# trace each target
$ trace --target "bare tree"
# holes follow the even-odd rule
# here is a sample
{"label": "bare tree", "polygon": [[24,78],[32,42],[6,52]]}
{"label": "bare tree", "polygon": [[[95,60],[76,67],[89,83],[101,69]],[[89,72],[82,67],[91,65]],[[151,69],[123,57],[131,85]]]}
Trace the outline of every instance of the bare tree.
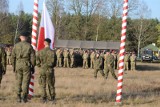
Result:
{"label": "bare tree", "polygon": [[60,34],[61,18],[64,11],[63,2],[63,0],[48,0],[47,3],[47,7],[52,17],[53,22],[56,29],[56,37],[58,40],[58,37]]}

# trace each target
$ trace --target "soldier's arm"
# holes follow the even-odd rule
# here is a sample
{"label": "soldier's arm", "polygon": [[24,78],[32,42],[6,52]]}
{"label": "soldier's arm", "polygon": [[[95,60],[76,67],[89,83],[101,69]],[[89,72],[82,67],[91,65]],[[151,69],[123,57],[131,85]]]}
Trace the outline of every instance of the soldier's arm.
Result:
{"label": "soldier's arm", "polygon": [[4,75],[6,72],[6,53],[4,49],[2,49],[2,69]]}
{"label": "soldier's arm", "polygon": [[12,51],[11,58],[11,62],[13,69],[14,73],[16,69],[16,67],[15,69],[16,65],[16,59],[15,46]]}
{"label": "soldier's arm", "polygon": [[34,67],[36,64],[36,57],[35,52],[32,46],[31,45],[31,49],[30,53],[31,51],[30,56],[31,65]]}
{"label": "soldier's arm", "polygon": [[36,55],[36,66],[41,67],[41,63],[40,56],[40,52],[37,52]]}

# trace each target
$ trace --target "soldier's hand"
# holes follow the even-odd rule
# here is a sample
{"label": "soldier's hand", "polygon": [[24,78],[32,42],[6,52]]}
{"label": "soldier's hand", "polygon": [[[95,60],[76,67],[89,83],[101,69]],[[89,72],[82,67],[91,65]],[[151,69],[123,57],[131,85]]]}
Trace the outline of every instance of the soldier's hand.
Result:
{"label": "soldier's hand", "polygon": [[7,74],[5,73],[7,72],[3,70],[3,75]]}

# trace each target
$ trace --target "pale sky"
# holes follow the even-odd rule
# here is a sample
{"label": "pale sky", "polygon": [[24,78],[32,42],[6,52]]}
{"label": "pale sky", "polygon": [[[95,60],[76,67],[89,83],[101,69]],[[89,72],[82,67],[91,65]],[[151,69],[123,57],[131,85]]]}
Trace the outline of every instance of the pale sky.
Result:
{"label": "pale sky", "polygon": [[[32,13],[33,11],[33,4],[34,0],[13,0],[9,0],[9,8],[10,6],[9,10],[12,14],[13,12],[16,13],[17,11],[18,6],[20,2],[21,1],[22,1],[23,5],[24,11],[28,13]],[[160,0],[143,0],[145,3],[146,1],[146,3],[151,10],[151,18],[158,18],[160,21],[160,11],[159,13],[160,9]],[[39,12],[43,11],[42,10],[42,5],[44,0],[39,0]]]}

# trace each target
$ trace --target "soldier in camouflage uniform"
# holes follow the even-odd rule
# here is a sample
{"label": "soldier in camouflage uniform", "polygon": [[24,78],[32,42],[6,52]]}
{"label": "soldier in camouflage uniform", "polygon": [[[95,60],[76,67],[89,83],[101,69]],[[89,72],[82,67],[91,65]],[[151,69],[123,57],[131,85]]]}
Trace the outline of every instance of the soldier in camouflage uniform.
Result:
{"label": "soldier in camouflage uniform", "polygon": [[47,85],[48,85],[49,94],[51,99],[51,101],[55,101],[55,78],[53,64],[54,66],[54,51],[50,49],[50,45],[51,41],[49,38],[46,38],[44,42],[45,48],[41,50],[37,53],[36,62],[37,66],[40,67],[39,80],[40,87],[41,91],[41,95],[42,99],[41,100],[44,104],[47,100],[46,84]]}
{"label": "soldier in camouflage uniform", "polygon": [[62,51],[63,50],[59,49],[56,51],[57,61],[57,65],[56,63],[57,67],[62,67]]}
{"label": "soldier in camouflage uniform", "polygon": [[129,64],[128,66],[129,61],[129,57],[130,59],[128,52],[126,52],[124,56],[124,70],[128,70],[127,71],[129,70]]}
{"label": "soldier in camouflage uniform", "polygon": [[28,91],[30,79],[31,77],[31,73],[32,73],[34,73],[34,70],[32,70],[32,72],[31,71],[31,67],[32,65],[32,69],[35,65],[35,52],[32,47],[28,42],[25,41],[27,41],[27,37],[25,37],[30,35],[26,32],[25,33],[21,33],[20,38],[21,42],[19,42],[15,45],[13,49],[11,58],[13,67],[14,68],[14,72],[16,72],[16,78],[17,82],[15,87],[16,87],[17,98],[17,102],[21,102],[21,91],[22,93],[22,100],[24,103],[27,102]]}
{"label": "soldier in camouflage uniform", "polygon": [[4,49],[5,48],[0,47],[0,86],[1,84],[1,83],[3,75],[5,75],[6,71],[6,53]]}
{"label": "soldier in camouflage uniform", "polygon": [[102,56],[101,58],[99,54],[96,54],[96,57],[94,63],[95,67],[94,65],[94,77],[97,78],[97,74],[99,70],[101,74],[104,78],[105,73],[104,75],[104,73],[102,67],[103,69],[102,65],[102,61],[103,63]]}
{"label": "soldier in camouflage uniform", "polygon": [[90,56],[90,68],[93,69],[94,67],[95,54],[95,52],[93,51]]}
{"label": "soldier in camouflage uniform", "polygon": [[10,65],[11,63],[11,50],[8,46],[7,50],[6,54],[7,52],[7,64]]}
{"label": "soldier in camouflage uniform", "polygon": [[69,53],[71,62],[70,64],[70,67],[73,68],[75,61],[75,54],[74,50],[70,50],[70,55]]}
{"label": "soldier in camouflage uniform", "polygon": [[83,68],[88,68],[88,58],[89,56],[86,50],[85,53],[83,55]]}
{"label": "soldier in camouflage uniform", "polygon": [[117,76],[115,75],[114,68],[114,56],[110,53],[109,52],[104,63],[104,66],[107,66],[103,68],[106,68],[104,69],[105,75],[106,80],[108,78],[108,74],[110,71],[112,75],[117,81]]}
{"label": "soldier in camouflage uniform", "polygon": [[64,59],[64,63],[63,67],[69,67],[69,53],[67,49],[66,50],[65,49],[63,53]]}
{"label": "soldier in camouflage uniform", "polygon": [[134,52],[133,52],[130,58],[131,64],[131,70],[134,71],[135,71],[136,67],[136,56]]}
{"label": "soldier in camouflage uniform", "polygon": [[114,69],[116,69],[117,65],[117,58],[116,51],[112,50],[112,54],[114,57]]}

